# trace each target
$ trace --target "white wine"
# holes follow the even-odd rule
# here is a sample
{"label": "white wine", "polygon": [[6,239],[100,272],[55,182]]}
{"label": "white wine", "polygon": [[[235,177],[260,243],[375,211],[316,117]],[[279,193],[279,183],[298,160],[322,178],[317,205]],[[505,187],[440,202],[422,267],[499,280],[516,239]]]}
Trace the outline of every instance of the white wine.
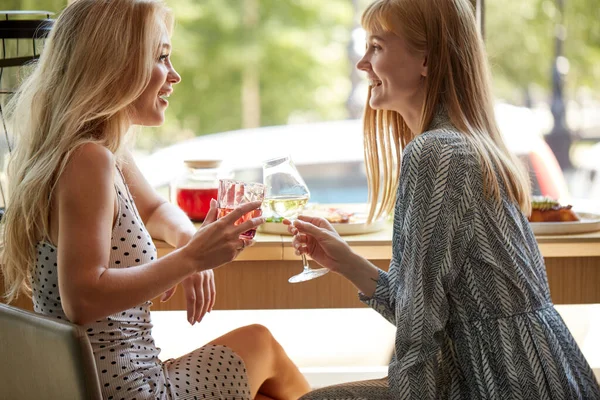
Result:
{"label": "white wine", "polygon": [[264,198],[263,205],[275,215],[279,217],[288,218],[295,218],[302,210],[310,198],[307,194],[303,196],[279,196],[267,198]]}

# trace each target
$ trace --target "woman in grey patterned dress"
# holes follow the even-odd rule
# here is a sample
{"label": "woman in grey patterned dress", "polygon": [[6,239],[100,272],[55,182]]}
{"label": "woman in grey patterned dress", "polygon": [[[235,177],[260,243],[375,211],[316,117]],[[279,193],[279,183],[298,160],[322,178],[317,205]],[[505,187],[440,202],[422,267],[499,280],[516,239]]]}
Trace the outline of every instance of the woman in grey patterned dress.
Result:
{"label": "woman in grey patterned dress", "polygon": [[[204,225],[197,231],[183,212],[160,197],[147,183],[124,145],[131,125],[157,126],[163,123],[168,97],[180,79],[169,59],[172,20],[169,10],[159,0],[79,0],[72,2],[57,19],[38,64],[14,98],[10,111],[11,131],[19,141],[12,156],[9,172],[11,198],[3,220],[4,240],[2,267],[9,302],[23,289],[31,289],[35,311],[82,325],[87,331],[93,349],[104,399],[296,399],[310,389],[305,379],[267,329],[258,325],[243,327],[226,334],[178,359],[162,362],[151,334],[150,300],[164,293],[163,301],[173,294],[173,287],[181,282],[186,294],[189,324],[197,324],[214,305],[215,289],[212,269],[235,259],[252,241],[239,239],[239,234],[264,222],[260,216],[235,227],[236,219],[260,206],[260,201],[244,205],[218,220],[214,199]],[[178,249],[159,259],[152,238],[163,239]]]}
{"label": "woman in grey patterned dress", "polygon": [[370,187],[371,218],[377,218],[394,208],[392,257],[388,272],[382,271],[354,253],[325,219],[302,217],[290,227],[298,254],[306,253],[321,264],[349,279],[360,291],[360,298],[396,326],[395,352],[386,379],[341,385],[312,392],[301,399],[600,399],[600,390],[593,373],[551,301],[544,263],[526,216],[530,211],[528,175],[507,150],[495,122],[485,54],[469,0],[378,0],[365,11],[362,22],[368,34],[366,53],[356,66],[367,73],[370,81],[369,98],[365,114],[365,149]]}

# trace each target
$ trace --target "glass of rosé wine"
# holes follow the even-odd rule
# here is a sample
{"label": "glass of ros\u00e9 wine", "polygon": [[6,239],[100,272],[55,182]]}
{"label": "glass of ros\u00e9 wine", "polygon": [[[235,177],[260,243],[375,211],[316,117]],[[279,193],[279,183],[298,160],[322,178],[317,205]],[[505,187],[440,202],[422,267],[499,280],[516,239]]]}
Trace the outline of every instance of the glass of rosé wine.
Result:
{"label": "glass of ros\u00e9 wine", "polygon": [[[218,208],[218,218],[221,218],[228,214],[236,208],[246,203],[255,201],[264,200],[264,185],[259,183],[251,183],[228,179],[220,179],[219,182],[217,198]],[[247,213],[235,222],[236,226],[248,220],[262,215],[261,209],[256,209]],[[253,239],[256,232],[256,228],[247,231],[241,234],[239,238],[249,239]]]}

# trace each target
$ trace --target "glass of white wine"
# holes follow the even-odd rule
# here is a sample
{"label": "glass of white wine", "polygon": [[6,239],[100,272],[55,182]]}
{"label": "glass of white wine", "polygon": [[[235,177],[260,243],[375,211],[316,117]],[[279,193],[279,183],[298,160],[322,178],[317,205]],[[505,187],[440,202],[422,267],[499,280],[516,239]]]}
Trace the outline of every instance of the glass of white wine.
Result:
{"label": "glass of white wine", "polygon": [[[310,197],[310,193],[307,186],[295,166],[290,157],[286,156],[273,159],[264,162],[263,167],[263,182],[265,187],[265,191],[263,205],[266,209],[270,210],[274,217],[285,218],[289,220],[295,219],[307,203]],[[291,277],[288,281],[292,283],[302,282],[316,278],[326,274],[329,270],[326,268],[314,269],[310,268],[306,256],[302,253],[302,259],[304,270],[299,274]]]}

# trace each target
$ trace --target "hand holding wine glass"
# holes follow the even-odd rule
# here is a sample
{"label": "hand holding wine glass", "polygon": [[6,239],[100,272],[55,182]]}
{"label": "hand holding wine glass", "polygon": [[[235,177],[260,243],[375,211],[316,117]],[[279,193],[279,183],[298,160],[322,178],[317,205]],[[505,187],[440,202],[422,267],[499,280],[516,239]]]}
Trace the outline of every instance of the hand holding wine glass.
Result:
{"label": "hand holding wine glass", "polygon": [[313,260],[335,272],[341,273],[344,266],[349,265],[349,256],[353,253],[349,245],[342,239],[334,228],[326,219],[318,217],[300,216],[294,222],[284,219],[283,223],[288,226],[288,231],[295,236],[292,243],[296,250],[297,255],[309,254]]}
{"label": "hand holding wine glass", "polygon": [[[262,201],[264,197],[264,185],[257,183],[245,182],[228,179],[220,179],[219,182],[217,197],[218,211],[217,219],[221,219],[230,213],[235,209],[241,205],[256,201]],[[235,222],[236,226],[242,224],[247,221],[262,215],[261,209],[257,208],[245,214]],[[256,227],[240,234],[240,239],[250,240],[254,238],[256,231]]]}
{"label": "hand holding wine glass", "polygon": [[[310,197],[310,193],[305,183],[293,163],[290,157],[282,157],[266,161],[263,166],[263,180],[265,187],[265,193],[263,206],[271,211],[274,216],[284,218],[291,220],[295,219],[303,209]],[[327,268],[311,269],[304,254],[302,254],[302,258],[304,269],[302,273],[291,277],[288,281],[291,283],[296,283],[316,278],[325,274],[329,271]]]}

